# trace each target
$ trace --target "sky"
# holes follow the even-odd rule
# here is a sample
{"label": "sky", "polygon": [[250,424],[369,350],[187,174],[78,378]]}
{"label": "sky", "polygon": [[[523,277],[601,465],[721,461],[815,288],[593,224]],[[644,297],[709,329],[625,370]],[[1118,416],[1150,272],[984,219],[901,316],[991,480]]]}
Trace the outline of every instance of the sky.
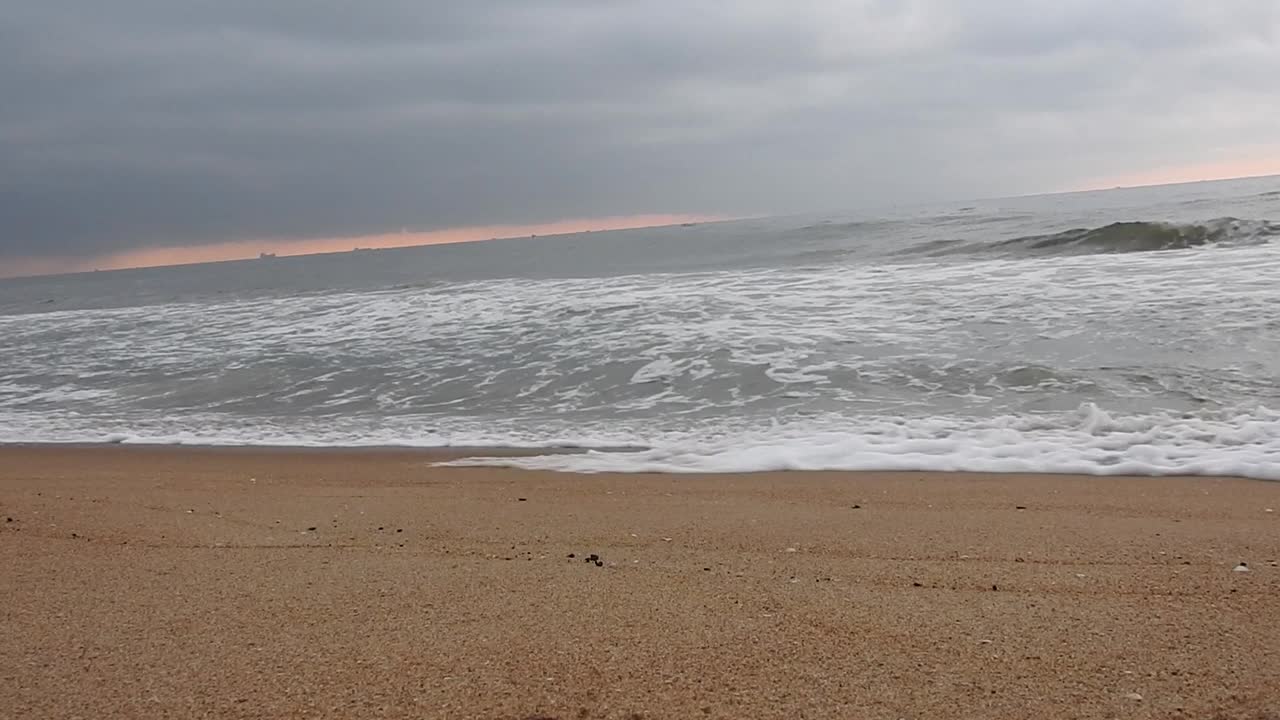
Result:
{"label": "sky", "polygon": [[260,250],[307,251],[524,234],[550,228],[604,229],[682,220],[762,215],[1280,172],[1280,91],[1280,4],[1272,0],[640,0],[385,0],[363,3],[333,0],[48,0],[9,4],[0,15],[0,275],[254,255]]}

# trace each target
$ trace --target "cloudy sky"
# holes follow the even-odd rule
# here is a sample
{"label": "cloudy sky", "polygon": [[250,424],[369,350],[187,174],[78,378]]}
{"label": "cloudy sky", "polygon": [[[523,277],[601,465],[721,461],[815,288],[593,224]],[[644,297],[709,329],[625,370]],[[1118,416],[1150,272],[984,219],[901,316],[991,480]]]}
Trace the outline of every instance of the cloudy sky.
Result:
{"label": "cloudy sky", "polygon": [[647,0],[374,0],[49,0],[7,4],[0,24],[0,265],[50,268],[145,249],[181,247],[249,248],[268,240],[343,238],[480,226],[528,226],[596,218],[610,226],[677,216],[732,216],[873,206],[879,203],[1014,194],[1143,181],[1280,172],[1280,4],[1273,0]]}

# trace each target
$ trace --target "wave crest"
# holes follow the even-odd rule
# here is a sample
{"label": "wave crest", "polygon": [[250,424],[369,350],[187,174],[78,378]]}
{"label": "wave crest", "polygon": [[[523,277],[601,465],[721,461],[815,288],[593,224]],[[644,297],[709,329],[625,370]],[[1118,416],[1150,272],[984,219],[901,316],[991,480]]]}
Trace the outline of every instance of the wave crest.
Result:
{"label": "wave crest", "polygon": [[1280,225],[1268,221],[1244,220],[1233,218],[1220,218],[1202,223],[1179,224],[1160,222],[1118,222],[1095,228],[1075,229],[1053,234],[1022,237],[998,243],[999,247],[1020,249],[1032,252],[1045,251],[1056,253],[1121,253],[1187,249],[1206,245],[1221,244],[1244,245],[1263,243],[1280,234]]}
{"label": "wave crest", "polygon": [[1280,224],[1266,220],[1254,220],[1225,217],[1196,223],[1175,223],[1159,221],[1126,221],[1088,228],[1075,228],[1055,233],[1030,235],[989,243],[962,243],[952,240],[940,240],[899,253],[941,256],[998,253],[1018,256],[1111,254],[1179,250],[1215,245],[1228,246],[1248,246],[1265,244],[1275,237],[1280,237]]}

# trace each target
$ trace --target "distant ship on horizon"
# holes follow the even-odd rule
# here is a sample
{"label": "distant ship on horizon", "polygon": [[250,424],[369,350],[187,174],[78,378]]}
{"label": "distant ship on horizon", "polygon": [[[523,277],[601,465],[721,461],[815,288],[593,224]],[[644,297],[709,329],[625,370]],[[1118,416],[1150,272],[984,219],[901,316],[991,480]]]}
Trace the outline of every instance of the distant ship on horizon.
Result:
{"label": "distant ship on horizon", "polygon": [[273,252],[270,253],[266,252],[262,252],[258,255],[260,260],[275,259],[277,255]]}

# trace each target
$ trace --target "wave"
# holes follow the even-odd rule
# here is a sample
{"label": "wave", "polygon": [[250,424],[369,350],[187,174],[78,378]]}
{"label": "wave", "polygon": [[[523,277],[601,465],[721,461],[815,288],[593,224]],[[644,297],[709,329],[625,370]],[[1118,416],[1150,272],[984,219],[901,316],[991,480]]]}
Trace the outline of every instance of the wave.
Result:
{"label": "wave", "polygon": [[939,240],[902,251],[898,254],[937,256],[992,253],[1017,256],[1110,254],[1182,250],[1212,245],[1243,246],[1266,244],[1271,238],[1280,237],[1280,224],[1266,220],[1253,220],[1225,217],[1197,223],[1175,223],[1159,221],[1125,221],[1089,228],[1075,228],[1055,233],[1028,235],[995,242],[979,243]]}
{"label": "wave", "polygon": [[1226,243],[1247,245],[1265,241],[1280,234],[1280,225],[1264,221],[1252,221],[1233,218],[1221,218],[1202,223],[1180,224],[1157,222],[1119,222],[1093,229],[1076,229],[1054,234],[1019,238],[998,244],[1003,247],[1017,247],[1033,251],[1053,251],[1072,250],[1088,253],[1107,253],[1142,252],[1185,249],[1212,244]]}
{"label": "wave", "polygon": [[841,432],[794,426],[751,435],[676,442],[637,452],[601,452],[523,457],[474,457],[443,464],[457,466],[496,466],[580,473],[737,473],[776,471],[923,471],[1165,476],[1180,475],[1233,476],[1280,481],[1280,413],[1261,408],[1248,412],[1212,412],[1178,415],[1163,413],[1124,416],[1114,415],[1090,403],[1073,412],[1054,415],[1015,415],[982,420],[940,417],[867,419],[854,431]]}

